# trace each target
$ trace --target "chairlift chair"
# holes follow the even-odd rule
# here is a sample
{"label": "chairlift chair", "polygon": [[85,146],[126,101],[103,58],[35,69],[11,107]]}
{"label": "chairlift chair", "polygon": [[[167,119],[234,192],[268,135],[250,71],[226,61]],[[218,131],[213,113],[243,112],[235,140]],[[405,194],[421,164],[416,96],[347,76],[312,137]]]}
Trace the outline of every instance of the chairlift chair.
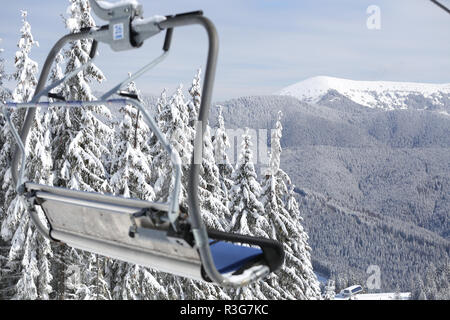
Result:
{"label": "chairlift chair", "polygon": [[[240,287],[262,278],[281,267],[285,258],[282,244],[272,240],[214,230],[207,230],[202,221],[198,197],[198,190],[203,134],[206,128],[211,100],[218,50],[218,37],[214,24],[199,11],[169,16],[155,16],[144,20],[142,7],[134,0],[112,3],[90,0],[91,7],[98,17],[109,22],[104,26],[86,28],[63,37],[52,48],[45,62],[32,100],[28,103],[18,103],[8,102],[3,105],[3,113],[17,142],[17,146],[12,163],[12,176],[18,193],[22,198],[37,229],[47,239],[64,243],[72,247],[152,268],[184,277],[216,283],[225,287]],[[174,187],[167,203],[158,203],[109,195],[67,189],[25,181],[24,174],[26,162],[25,142],[29,134],[37,107],[44,108],[55,107],[76,108],[97,105],[118,106],[130,103],[140,111],[144,119],[169,154],[173,168]],[[209,45],[199,117],[189,175],[188,194],[188,210],[180,208],[179,199],[181,180],[181,162],[177,151],[172,147],[138,98],[120,90],[163,60],[169,51],[174,28],[188,25],[201,25],[207,32]],[[98,43],[107,43],[115,52],[139,48],[145,40],[163,31],[166,32],[162,54],[131,76],[117,85],[95,101],[66,101],[50,91],[89,66],[95,58]],[[52,63],[58,53],[67,42],[82,39],[93,39],[89,61],[53,84],[45,87]],[[19,134],[11,120],[10,109],[25,108],[28,112]],[[41,221],[35,207],[40,207],[45,214],[46,222]],[[39,102],[45,96],[55,102]],[[117,94],[119,98],[110,98]]]}

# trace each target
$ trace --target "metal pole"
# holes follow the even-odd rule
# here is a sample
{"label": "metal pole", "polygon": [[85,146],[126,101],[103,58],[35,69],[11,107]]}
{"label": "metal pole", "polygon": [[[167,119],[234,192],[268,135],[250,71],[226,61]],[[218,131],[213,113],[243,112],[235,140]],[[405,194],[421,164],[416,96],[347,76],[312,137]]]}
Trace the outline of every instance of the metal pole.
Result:
{"label": "metal pole", "polygon": [[436,0],[429,0],[445,11],[450,14],[450,9],[445,6]]}
{"label": "metal pole", "polygon": [[163,29],[168,29],[180,26],[184,26],[196,24],[203,26],[207,32],[209,43],[208,54],[203,86],[201,103],[198,117],[199,125],[197,129],[194,144],[194,149],[191,162],[188,185],[188,195],[189,215],[194,236],[205,271],[211,280],[222,285],[232,285],[231,283],[227,283],[226,279],[217,271],[213,260],[208,241],[208,234],[201,218],[201,213],[198,195],[198,191],[200,168],[200,164],[196,163],[196,155],[200,152],[203,147],[202,143],[208,120],[216,69],[219,46],[218,35],[214,24],[207,18],[199,14],[197,15],[185,15],[170,17],[158,24]]}

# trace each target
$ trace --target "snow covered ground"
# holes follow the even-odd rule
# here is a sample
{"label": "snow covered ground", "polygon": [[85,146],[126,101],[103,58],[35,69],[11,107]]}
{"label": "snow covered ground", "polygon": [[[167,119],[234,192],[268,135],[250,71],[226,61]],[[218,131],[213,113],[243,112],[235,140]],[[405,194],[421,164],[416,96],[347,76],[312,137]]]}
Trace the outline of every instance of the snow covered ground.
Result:
{"label": "snow covered ground", "polygon": [[287,87],[276,93],[282,95],[292,96],[306,102],[316,103],[330,90],[335,90],[349,99],[361,105],[372,108],[395,109],[406,109],[408,99],[415,96],[421,96],[426,99],[431,99],[437,105],[442,104],[442,100],[446,95],[450,94],[450,84],[439,84],[385,81],[360,81],[337,78],[325,76],[319,76],[310,78]]}
{"label": "snow covered ground", "polygon": [[[351,296],[351,300],[409,300],[411,295],[411,293],[407,292],[402,292],[397,294],[394,292],[390,292],[392,293],[378,293],[362,294],[358,294],[352,297]],[[334,300],[350,300],[349,297],[342,297],[338,295],[337,294]]]}

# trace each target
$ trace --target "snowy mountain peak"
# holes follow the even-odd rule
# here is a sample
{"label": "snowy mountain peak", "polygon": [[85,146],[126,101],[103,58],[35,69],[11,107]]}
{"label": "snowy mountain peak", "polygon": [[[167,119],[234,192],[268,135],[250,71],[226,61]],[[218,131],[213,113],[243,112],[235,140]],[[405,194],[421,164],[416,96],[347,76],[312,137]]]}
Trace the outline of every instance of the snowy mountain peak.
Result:
{"label": "snowy mountain peak", "polygon": [[433,107],[444,106],[443,99],[448,99],[450,92],[450,84],[439,84],[385,81],[360,81],[337,78],[325,76],[317,76],[305,80],[287,87],[276,93],[280,95],[286,95],[295,97],[303,101],[316,103],[330,90],[334,90],[351,100],[361,105],[372,108],[395,109],[407,109],[409,99],[422,98],[428,100],[427,103],[435,106]]}

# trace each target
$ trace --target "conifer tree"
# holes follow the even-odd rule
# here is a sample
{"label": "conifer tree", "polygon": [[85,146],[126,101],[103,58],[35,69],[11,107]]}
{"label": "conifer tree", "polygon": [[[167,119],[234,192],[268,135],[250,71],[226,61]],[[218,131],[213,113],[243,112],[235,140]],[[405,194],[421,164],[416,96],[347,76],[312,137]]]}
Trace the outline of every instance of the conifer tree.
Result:
{"label": "conifer tree", "polygon": [[[214,155],[214,146],[212,141],[211,128],[207,123],[203,139],[202,161],[200,170],[199,193],[199,200],[202,211],[203,222],[209,227],[220,230],[228,229],[227,223],[230,218],[230,214],[227,205],[227,194],[222,188],[219,168],[216,163]],[[201,69],[198,69],[196,74],[193,79],[189,92],[191,97],[189,105],[189,125],[191,128],[192,138],[191,142],[193,146],[196,130],[197,120],[201,102]]]}
{"label": "conifer tree", "polygon": [[229,160],[227,152],[230,147],[230,143],[229,138],[226,132],[223,115],[222,116],[223,107],[219,105],[218,110],[217,126],[215,129],[213,140],[214,153],[215,161],[217,165],[219,170],[221,187],[224,193],[224,197],[226,200],[226,204],[228,204],[229,193],[233,184],[232,177],[233,171],[233,167]]}
{"label": "conifer tree", "polygon": [[241,151],[239,159],[232,177],[234,184],[230,193],[230,210],[232,217],[230,228],[232,232],[269,238],[272,231],[269,223],[264,214],[264,205],[257,199],[260,197],[261,187],[258,182],[253,160],[253,156],[251,148],[252,144],[248,131],[247,127],[242,137]]}
{"label": "conifer tree", "polygon": [[[112,129],[100,120],[100,117],[110,118],[110,110],[105,106],[94,106],[83,108],[59,108],[53,112],[54,129],[53,134],[53,153],[55,177],[55,185],[67,188],[86,191],[107,192],[111,191],[108,181],[108,173],[104,165],[110,155],[108,147],[113,134]],[[105,259],[97,256],[61,246],[57,256],[61,262],[57,269],[58,298],[91,299],[106,299],[110,297],[104,277],[105,267]],[[55,92],[61,95],[67,100],[74,100],[89,101],[95,98],[88,84],[93,80],[101,83],[105,78],[103,74],[95,65],[91,64],[88,68],[69,79]],[[90,27],[95,24],[90,12],[89,0],[71,0],[67,11],[69,16],[64,21],[70,32],[74,33],[85,27]],[[71,42],[69,47],[64,53],[66,74],[74,70],[89,60],[89,55],[92,44],[92,39],[84,39]],[[78,267],[81,271],[80,277],[71,277],[66,279],[68,267]],[[56,70],[55,77],[59,77]]]}
{"label": "conifer tree", "polygon": [[[21,207],[24,212],[22,212],[20,222],[27,230],[24,246],[24,250],[22,258],[22,274],[17,284],[17,293],[15,297],[25,299],[49,299],[50,295],[53,290],[51,283],[53,276],[51,272],[51,259],[53,255],[50,242],[39,233],[31,222],[25,208]],[[35,116],[33,124],[33,128],[30,134],[28,146],[29,150],[27,166],[28,178],[36,183],[52,185],[52,163],[50,145],[49,122],[49,113],[43,113],[38,109]],[[40,208],[35,208],[42,219],[40,220],[46,221]],[[13,240],[18,236],[15,233]],[[14,254],[11,250],[10,257]],[[19,233],[19,238],[23,237]],[[28,227],[24,226],[28,223]]]}
{"label": "conifer tree", "polygon": [[[265,216],[264,206],[259,200],[261,192],[261,187],[257,179],[257,175],[254,166],[253,159],[251,138],[247,128],[242,136],[242,140],[238,162],[236,165],[232,178],[234,184],[230,192],[230,211],[232,215],[230,226],[230,232],[251,235],[265,238],[269,238],[272,232],[272,228]],[[266,281],[262,281],[236,291],[235,294],[239,299],[280,299],[281,297],[277,290],[271,286]]]}
{"label": "conifer tree", "polygon": [[420,275],[417,275],[415,279],[415,285],[412,291],[411,295],[411,299],[414,300],[427,300],[426,294],[425,291],[426,290],[425,287],[424,283]]}
{"label": "conifer tree", "polygon": [[219,170],[214,160],[213,147],[211,139],[210,127],[208,125],[203,139],[204,144],[203,148],[202,163],[200,170],[199,189],[199,200],[202,213],[202,218],[206,226],[212,228],[219,230],[225,230],[229,228],[228,223],[231,217],[228,207],[226,206],[227,202],[226,192],[221,187]]}
{"label": "conifer tree", "polygon": [[[187,207],[186,196],[187,198],[186,184],[187,182],[186,173],[189,168],[190,158],[193,149],[192,144],[193,130],[189,125],[189,121],[188,104],[182,91],[182,85],[180,85],[170,99],[167,98],[166,91],[164,89],[156,105],[156,109],[155,121],[166,138],[179,154],[182,162],[182,184],[180,194],[180,203]],[[152,180],[155,192],[155,199],[158,201],[168,201],[174,182],[172,178],[172,165],[169,157],[166,151],[154,135],[150,141],[151,146],[150,152],[152,159]],[[192,281],[168,274],[159,273],[161,283],[164,283],[167,289],[168,299],[182,299],[186,298],[185,290],[189,290]]]}
{"label": "conifer tree", "polygon": [[266,216],[271,226],[270,238],[279,240],[283,245],[286,255],[284,264],[282,268],[276,275],[272,275],[268,280],[276,281],[281,289],[280,292],[284,299],[309,299],[320,298],[320,287],[311,265],[310,249],[307,243],[307,236],[301,224],[301,218],[297,203],[294,194],[294,188],[288,175],[280,168],[282,127],[281,122],[282,115],[280,111],[276,124],[276,128],[272,131],[271,140],[271,150],[269,164],[263,182],[263,202]]}
{"label": "conifer tree", "polygon": [[[111,175],[110,183],[114,193],[122,196],[152,201],[155,197],[153,189],[150,184],[151,174],[151,167],[149,155],[145,155],[142,149],[145,147],[150,131],[138,110],[133,105],[126,105],[120,108],[120,112],[123,113],[123,118],[119,126],[119,131],[115,139],[116,142],[112,158]],[[128,92],[140,95],[133,81],[128,85]]]}
{"label": "conifer tree", "polygon": [[[58,118],[62,120],[57,128],[54,145],[55,168],[58,174],[56,178],[57,184],[66,187],[88,191],[106,192],[111,191],[106,182],[106,173],[102,161],[109,153],[107,140],[112,136],[112,129],[99,120],[99,116],[110,117],[110,110],[105,106],[95,106],[86,108],[59,109],[60,113]],[[91,64],[86,70],[79,73],[66,81],[60,93],[68,100],[90,101],[95,99],[89,86],[91,79],[101,82],[106,78],[96,66]],[[88,0],[70,0],[71,4],[68,9],[70,17],[65,20],[66,25],[70,32],[74,33],[85,27],[93,26],[94,22],[90,14],[90,8]],[[84,39],[71,42],[69,49],[64,54],[66,61],[65,73],[67,74],[88,61],[92,40]]]}
{"label": "conifer tree", "polygon": [[[301,217],[298,203],[295,197],[295,185],[290,185],[287,202],[287,208],[289,215],[295,223],[296,232],[290,235],[292,236],[285,247],[286,257],[286,261],[280,273],[280,282],[289,292],[298,293],[300,297],[296,297],[296,299],[318,299],[320,296],[320,287],[316,276],[313,271],[311,260],[311,248],[308,244],[308,236],[302,225],[303,218]],[[295,269],[295,275],[291,272]],[[298,281],[289,280],[293,278]]]}
{"label": "conifer tree", "polygon": [[[4,296],[4,288],[7,284],[5,279],[2,275],[6,270],[6,266],[7,246],[0,237],[0,301]],[[9,93],[7,89],[3,87],[6,76],[4,68],[4,60],[1,55],[4,49],[0,48],[0,103],[6,102],[9,97]],[[2,151],[6,140],[3,134],[5,125],[7,125],[2,113],[0,113],[0,160],[1,158]],[[3,199],[4,197],[4,191],[2,187],[2,183],[4,175],[5,170],[0,166],[0,203],[4,203]],[[0,204],[0,226],[4,218],[3,208]],[[0,39],[1,44],[2,39]]]}
{"label": "conifer tree", "polygon": [[[3,52],[4,51],[3,48],[0,48],[0,102],[6,102],[10,95],[10,93],[8,89],[4,87],[4,82],[8,77],[5,71],[4,64],[5,64],[5,60],[4,59],[1,55]],[[0,42],[1,44],[2,40],[0,37]]]}
{"label": "conifer tree", "polygon": [[[31,30],[31,26],[27,20],[27,11],[21,11],[22,20],[23,24],[20,30],[20,38],[17,44],[18,50],[15,55],[14,59],[15,71],[12,75],[12,79],[17,83],[11,95],[6,96],[16,102],[28,102],[32,97],[37,81],[36,75],[38,66],[36,62],[29,58],[29,54],[33,46],[38,46],[38,42],[34,40]],[[15,143],[12,134],[8,125],[3,125],[1,135],[3,138],[2,147],[0,150],[0,189],[2,190],[0,199],[3,206],[3,212],[6,211],[15,195],[14,187],[12,185],[11,173],[9,169],[12,156],[13,147]],[[18,129],[23,122],[24,117],[26,110],[22,109],[20,110],[14,110],[11,115],[11,120]],[[3,98],[5,98],[3,90]]]}
{"label": "conifer tree", "polygon": [[[151,168],[151,180],[152,184],[155,194],[155,199],[161,200],[159,199],[161,198],[156,195],[160,190],[164,188],[165,179],[163,178],[166,173],[170,170],[165,164],[164,159],[164,150],[162,150],[162,146],[156,136],[152,132],[148,142],[149,149],[148,152],[152,159]],[[161,115],[163,111],[168,106],[167,93],[165,88],[161,93],[157,101],[156,106],[156,113],[154,118],[155,122],[163,133],[164,127],[164,122],[160,115]]]}
{"label": "conifer tree", "polygon": [[[2,112],[0,112],[0,165],[0,204],[3,204],[4,202],[4,196],[5,190],[2,188],[3,180],[7,166],[3,161],[7,160],[9,157],[9,150],[7,146],[4,145],[7,143],[7,124]],[[5,60],[1,55],[4,50],[0,47],[0,103],[5,103],[9,99],[10,95],[9,90],[4,87],[4,80],[6,80],[7,76],[5,72],[4,65]],[[3,209],[2,205],[0,205],[0,225],[3,218]],[[0,39],[0,43],[3,41]],[[0,251],[0,255],[3,253]],[[0,264],[1,267],[1,261]]]}
{"label": "conifer tree", "polygon": [[[9,268],[14,274],[17,280],[11,293],[16,299],[48,299],[52,289],[50,284],[52,277],[50,270],[50,260],[52,253],[49,242],[41,236],[30,221],[21,197],[15,194],[14,187],[10,179],[10,168],[3,185],[8,184],[8,196],[4,204],[5,208],[7,207],[6,216],[2,223],[2,237],[11,243],[8,259]],[[33,120],[33,125],[27,143],[28,149],[26,170],[28,179],[41,183],[51,183],[51,171],[52,163],[50,155],[48,127],[49,121],[48,113],[41,114],[39,107]],[[27,12],[22,10],[23,25],[21,29],[21,37],[18,43],[19,50],[16,54],[15,59],[16,70],[13,76],[17,83],[13,93],[13,99],[18,102],[28,102],[34,94],[38,64],[29,58],[29,54],[33,45],[37,44],[31,33],[31,27],[27,20]],[[15,113],[16,119],[23,116],[23,109]]]}
{"label": "conifer tree", "polygon": [[335,284],[333,280],[328,280],[324,289],[323,299],[326,300],[332,300],[334,299],[336,294],[335,291]]}
{"label": "conifer tree", "polygon": [[[158,101],[157,106],[158,111],[155,117],[155,121],[158,125],[163,134],[165,134],[167,140],[178,153],[180,157],[182,165],[182,179],[183,183],[180,194],[180,202],[185,204],[187,195],[186,187],[187,177],[187,172],[189,168],[190,158],[193,148],[191,141],[193,134],[193,130],[189,125],[189,120],[188,105],[182,90],[182,85],[180,85],[172,97],[168,101],[164,90]],[[158,140],[151,148],[152,164],[152,171],[155,173],[153,183],[156,197],[154,198],[159,201],[167,201],[173,187],[172,174],[172,165],[169,155]]]}
{"label": "conifer tree", "polygon": [[[28,101],[32,94],[36,83],[37,63],[29,58],[29,54],[35,42],[31,33],[31,27],[27,21],[27,12],[23,11],[21,13],[23,25],[20,31],[21,35],[17,45],[19,49],[15,55],[15,71],[12,78],[18,82],[13,92],[12,97],[16,102],[24,102]],[[10,126],[4,125],[2,135],[5,139],[0,154],[0,161],[3,179],[2,184],[2,188],[4,197],[2,202],[4,215],[1,227],[1,237],[5,240],[10,242],[17,228],[20,218],[17,213],[11,211],[14,200],[16,193],[12,182],[11,169],[11,164],[12,152],[15,142],[9,127]],[[25,110],[13,110],[11,118],[16,127],[19,127],[25,113]]]}
{"label": "conifer tree", "polygon": [[[222,190],[220,180],[220,172],[215,162],[214,153],[214,147],[212,142],[211,129],[208,123],[203,138],[202,160],[200,169],[199,190],[199,200],[201,211],[203,221],[207,227],[218,230],[224,230],[228,229],[227,223],[230,218],[230,214],[226,205],[227,203],[226,193]],[[186,290],[184,295],[189,299],[228,299],[229,295],[226,291],[211,284],[201,283],[191,280],[184,280]],[[191,142],[193,146],[197,124],[197,120],[201,102],[201,69],[198,69],[197,73],[194,77],[189,92],[191,99],[189,105],[189,125],[193,134]],[[187,188],[187,181],[185,181],[186,185]]]}
{"label": "conifer tree", "polygon": [[[189,93],[191,97],[191,99],[189,103],[189,126],[193,128],[195,128],[201,103],[201,89],[202,91],[201,82],[201,69],[200,67],[197,71],[197,72],[192,81],[191,87],[189,89]],[[194,136],[192,136],[192,139],[194,139]]]}
{"label": "conifer tree", "polygon": [[35,41],[31,32],[31,27],[27,20],[28,13],[25,11],[21,11],[23,25],[20,30],[21,36],[17,45],[19,49],[16,53],[15,58],[15,65],[16,71],[14,72],[13,77],[17,82],[16,86],[12,94],[12,99],[17,102],[25,102],[29,101],[34,93],[35,87],[37,84],[37,78],[38,64],[29,58],[29,54],[33,46],[39,46],[39,42]]}

